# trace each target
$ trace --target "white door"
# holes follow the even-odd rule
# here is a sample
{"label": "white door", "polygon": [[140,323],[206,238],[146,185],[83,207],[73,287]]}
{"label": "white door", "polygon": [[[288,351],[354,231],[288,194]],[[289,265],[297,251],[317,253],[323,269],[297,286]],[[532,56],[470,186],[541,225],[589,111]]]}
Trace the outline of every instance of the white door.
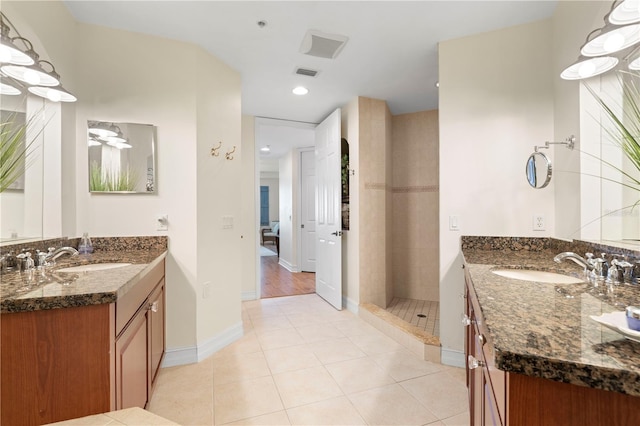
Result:
{"label": "white door", "polygon": [[301,253],[301,270],[307,272],[316,272],[316,211],[315,207],[316,203],[316,183],[315,160],[314,151],[300,151],[301,187]]}
{"label": "white door", "polygon": [[316,148],[315,152],[317,184],[316,189],[316,253],[317,257],[316,270],[316,293],[327,301],[337,309],[342,310],[342,267],[341,260],[342,254],[341,229],[341,112],[338,108],[320,124],[316,127],[315,134]]}

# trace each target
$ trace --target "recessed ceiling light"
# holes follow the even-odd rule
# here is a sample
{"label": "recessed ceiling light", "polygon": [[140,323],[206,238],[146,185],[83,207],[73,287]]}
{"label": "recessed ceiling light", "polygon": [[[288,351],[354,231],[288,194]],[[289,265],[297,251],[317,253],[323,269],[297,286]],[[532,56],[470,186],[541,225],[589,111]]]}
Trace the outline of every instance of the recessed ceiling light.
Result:
{"label": "recessed ceiling light", "polygon": [[265,152],[270,152],[270,147],[267,145],[266,147],[262,147],[260,150],[260,151]]}
{"label": "recessed ceiling light", "polygon": [[306,95],[309,91],[308,89],[302,86],[298,86],[292,90],[293,93],[297,95]]}

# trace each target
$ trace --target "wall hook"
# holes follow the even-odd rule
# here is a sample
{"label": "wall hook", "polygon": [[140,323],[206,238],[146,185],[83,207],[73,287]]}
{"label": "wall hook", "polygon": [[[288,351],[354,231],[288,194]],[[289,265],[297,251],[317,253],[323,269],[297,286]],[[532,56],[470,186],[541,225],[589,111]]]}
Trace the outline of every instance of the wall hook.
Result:
{"label": "wall hook", "polygon": [[226,159],[229,160],[233,160],[234,156],[230,154],[233,154],[235,152],[236,148],[236,146],[233,146],[233,149],[225,154]]}
{"label": "wall hook", "polygon": [[211,156],[215,156],[215,157],[219,156],[219,152],[218,152],[222,145],[222,142],[220,141],[217,147],[212,147],[211,150]]}

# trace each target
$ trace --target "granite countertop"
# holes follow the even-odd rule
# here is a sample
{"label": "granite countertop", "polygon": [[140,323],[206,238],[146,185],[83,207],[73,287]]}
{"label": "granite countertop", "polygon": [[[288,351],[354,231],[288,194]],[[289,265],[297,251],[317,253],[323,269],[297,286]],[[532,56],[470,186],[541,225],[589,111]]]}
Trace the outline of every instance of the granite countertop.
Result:
{"label": "granite countertop", "polygon": [[[0,313],[8,313],[73,307],[97,304],[114,303],[142,278],[153,267],[165,258],[167,250],[162,246],[139,249],[120,248],[109,250],[97,250],[90,255],[63,256],[58,259],[55,266],[24,272],[8,272],[1,275],[0,282]],[[131,265],[111,269],[86,272],[57,272],[58,269],[72,266],[95,263],[131,263]]]}
{"label": "granite countertop", "polygon": [[548,284],[504,278],[490,272],[497,267],[544,270],[583,277],[582,268],[570,261],[555,263],[552,257],[567,249],[546,247],[532,251],[530,247],[520,250],[495,250],[479,244],[466,246],[463,241],[463,256],[469,274],[494,348],[495,366],[500,370],[632,395],[640,397],[640,343],[632,341],[592,320],[589,316],[624,310],[626,306],[640,304],[640,285],[610,285],[585,282],[576,284]]}

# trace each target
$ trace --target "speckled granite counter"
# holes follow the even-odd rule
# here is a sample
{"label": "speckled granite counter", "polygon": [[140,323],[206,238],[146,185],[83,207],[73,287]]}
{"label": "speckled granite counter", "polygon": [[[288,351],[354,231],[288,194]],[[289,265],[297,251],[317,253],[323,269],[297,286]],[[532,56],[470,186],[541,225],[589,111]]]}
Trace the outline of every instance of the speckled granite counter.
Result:
{"label": "speckled granite counter", "polygon": [[[484,237],[462,237],[462,249],[466,267],[473,284],[494,349],[496,367],[501,370],[568,383],[640,396],[640,343],[629,340],[592,320],[589,316],[623,310],[627,305],[640,305],[640,285],[613,285],[584,283],[560,285],[524,281],[505,278],[490,272],[496,267],[508,267],[551,271],[582,277],[582,270],[573,262],[554,263],[553,257],[561,251],[574,251],[582,256],[589,248],[587,243],[571,243],[547,239],[492,239]],[[617,253],[621,250],[611,249]]]}
{"label": "speckled granite counter", "polygon": [[[55,266],[26,272],[6,272],[0,278],[0,313],[6,313],[72,307],[96,304],[113,303],[139,281],[147,271],[165,258],[167,249],[167,237],[123,237],[119,238],[93,238],[95,252],[89,255],[67,256],[60,257]],[[132,263],[130,265],[113,269],[87,272],[56,272],[60,268],[93,263],[110,263],[113,262]],[[77,246],[77,241],[70,239],[68,245]]]}

